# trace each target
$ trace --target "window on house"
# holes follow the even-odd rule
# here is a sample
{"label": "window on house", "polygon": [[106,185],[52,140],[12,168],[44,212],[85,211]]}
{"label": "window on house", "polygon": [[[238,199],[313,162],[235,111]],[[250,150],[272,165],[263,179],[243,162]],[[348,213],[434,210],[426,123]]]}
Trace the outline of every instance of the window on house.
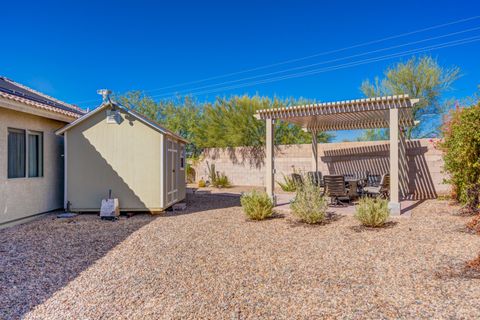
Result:
{"label": "window on house", "polygon": [[26,154],[25,137],[26,135],[25,130],[13,129],[8,128],[8,178],[21,178],[25,177],[26,171]]}
{"label": "window on house", "polygon": [[34,131],[28,133],[28,177],[43,177],[43,134],[40,132],[32,132]]}
{"label": "window on house", "polygon": [[43,177],[43,133],[18,129],[8,128],[8,178],[25,178],[28,173],[28,177]]}

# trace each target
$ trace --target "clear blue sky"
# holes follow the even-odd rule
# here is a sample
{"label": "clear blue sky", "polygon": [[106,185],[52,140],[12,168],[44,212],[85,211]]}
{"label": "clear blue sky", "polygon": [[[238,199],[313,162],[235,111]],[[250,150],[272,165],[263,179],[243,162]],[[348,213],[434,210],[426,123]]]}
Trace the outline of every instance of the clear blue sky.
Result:
{"label": "clear blue sky", "polygon": [[[101,101],[95,90],[105,87],[120,92],[131,90],[150,90],[321,53],[428,27],[480,15],[480,1],[302,1],[138,1],[79,1],[75,5],[69,1],[55,2],[45,1],[19,2],[9,1],[1,4],[0,17],[3,32],[0,50],[0,74],[66,101],[91,109]],[[413,45],[323,64],[327,60],[338,59],[473,28],[480,27],[480,18],[422,33],[264,69],[200,83],[148,92],[158,98],[176,93],[220,90],[198,95],[199,100],[212,100],[216,95],[247,94],[287,97],[304,97],[322,101],[341,100],[362,97],[359,88],[362,80],[380,75],[387,66],[401,58],[394,58],[367,64],[278,81],[230,89],[226,87],[309,70],[334,66],[480,35],[480,29]],[[480,83],[480,41],[429,52],[445,66],[458,65],[465,75],[456,84],[449,96],[462,97],[473,94]],[[196,90],[195,88],[271,73],[315,63],[314,67]],[[341,133],[337,139],[351,137],[351,133]]]}

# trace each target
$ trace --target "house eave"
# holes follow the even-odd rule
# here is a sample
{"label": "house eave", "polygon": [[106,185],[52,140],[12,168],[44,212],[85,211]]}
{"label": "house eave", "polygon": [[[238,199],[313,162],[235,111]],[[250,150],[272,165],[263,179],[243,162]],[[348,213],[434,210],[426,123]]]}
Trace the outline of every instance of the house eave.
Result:
{"label": "house eave", "polygon": [[34,115],[46,118],[63,122],[69,123],[79,118],[73,114],[67,114],[51,110],[39,108],[39,107],[4,97],[0,96],[0,107],[16,111]]}

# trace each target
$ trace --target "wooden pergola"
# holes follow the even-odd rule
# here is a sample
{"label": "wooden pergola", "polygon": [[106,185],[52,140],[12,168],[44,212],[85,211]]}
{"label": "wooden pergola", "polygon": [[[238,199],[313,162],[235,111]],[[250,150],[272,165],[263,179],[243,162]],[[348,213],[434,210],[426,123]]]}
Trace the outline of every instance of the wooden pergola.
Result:
{"label": "wooden pergola", "polygon": [[420,100],[411,98],[407,95],[398,95],[364,99],[312,104],[280,108],[273,108],[260,110],[256,113],[255,118],[266,121],[266,190],[269,196],[275,201],[274,188],[274,177],[275,173],[274,164],[274,123],[276,119],[296,124],[312,134],[312,171],[318,171],[318,152],[317,133],[324,131],[351,130],[356,129],[390,128],[390,208],[392,214],[400,214],[400,169],[399,160],[405,160],[406,155],[405,148],[405,138],[403,128],[415,125],[412,108]]}

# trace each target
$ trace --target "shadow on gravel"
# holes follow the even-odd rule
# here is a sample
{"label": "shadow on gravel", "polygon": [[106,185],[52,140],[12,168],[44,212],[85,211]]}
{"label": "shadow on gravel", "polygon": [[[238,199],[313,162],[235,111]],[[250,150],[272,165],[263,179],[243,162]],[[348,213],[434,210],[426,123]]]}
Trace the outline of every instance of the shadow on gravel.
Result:
{"label": "shadow on gravel", "polygon": [[331,224],[332,223],[344,218],[346,216],[342,215],[333,213],[327,213],[326,219],[322,221],[323,222],[313,224],[309,224],[301,221],[297,219],[287,219],[289,226],[293,228],[301,227],[308,228],[315,228]]}
{"label": "shadow on gravel", "polygon": [[246,216],[245,221],[245,222],[250,223],[260,223],[274,220],[281,219],[285,218],[285,215],[281,213],[274,213],[273,215],[269,217],[262,220],[256,220],[248,219]]}
{"label": "shadow on gravel", "polygon": [[82,214],[70,219],[57,219],[55,212],[27,223],[0,230],[0,319],[18,319],[22,317],[36,306],[41,304],[62,288],[132,234],[139,229],[156,219],[156,217],[148,214],[138,214],[130,218],[122,217],[116,221],[102,221],[97,214]]}
{"label": "shadow on gravel", "polygon": [[471,279],[480,279],[480,270],[468,267],[467,263],[460,263],[450,264],[449,266],[439,270],[435,272],[434,276],[438,279],[448,279],[452,278]]}
{"label": "shadow on gravel", "polygon": [[176,211],[168,210],[157,216],[160,217],[166,218],[197,213],[206,211],[211,210],[215,210],[224,208],[239,207],[240,205],[240,195],[231,193],[227,194],[219,193],[199,193],[193,194],[188,192],[186,196],[187,208],[182,211]]}
{"label": "shadow on gravel", "polygon": [[358,233],[361,232],[380,232],[386,229],[390,229],[397,225],[399,223],[395,221],[387,221],[383,226],[379,227],[369,227],[361,225],[355,226],[351,226],[350,228],[354,231]]}

